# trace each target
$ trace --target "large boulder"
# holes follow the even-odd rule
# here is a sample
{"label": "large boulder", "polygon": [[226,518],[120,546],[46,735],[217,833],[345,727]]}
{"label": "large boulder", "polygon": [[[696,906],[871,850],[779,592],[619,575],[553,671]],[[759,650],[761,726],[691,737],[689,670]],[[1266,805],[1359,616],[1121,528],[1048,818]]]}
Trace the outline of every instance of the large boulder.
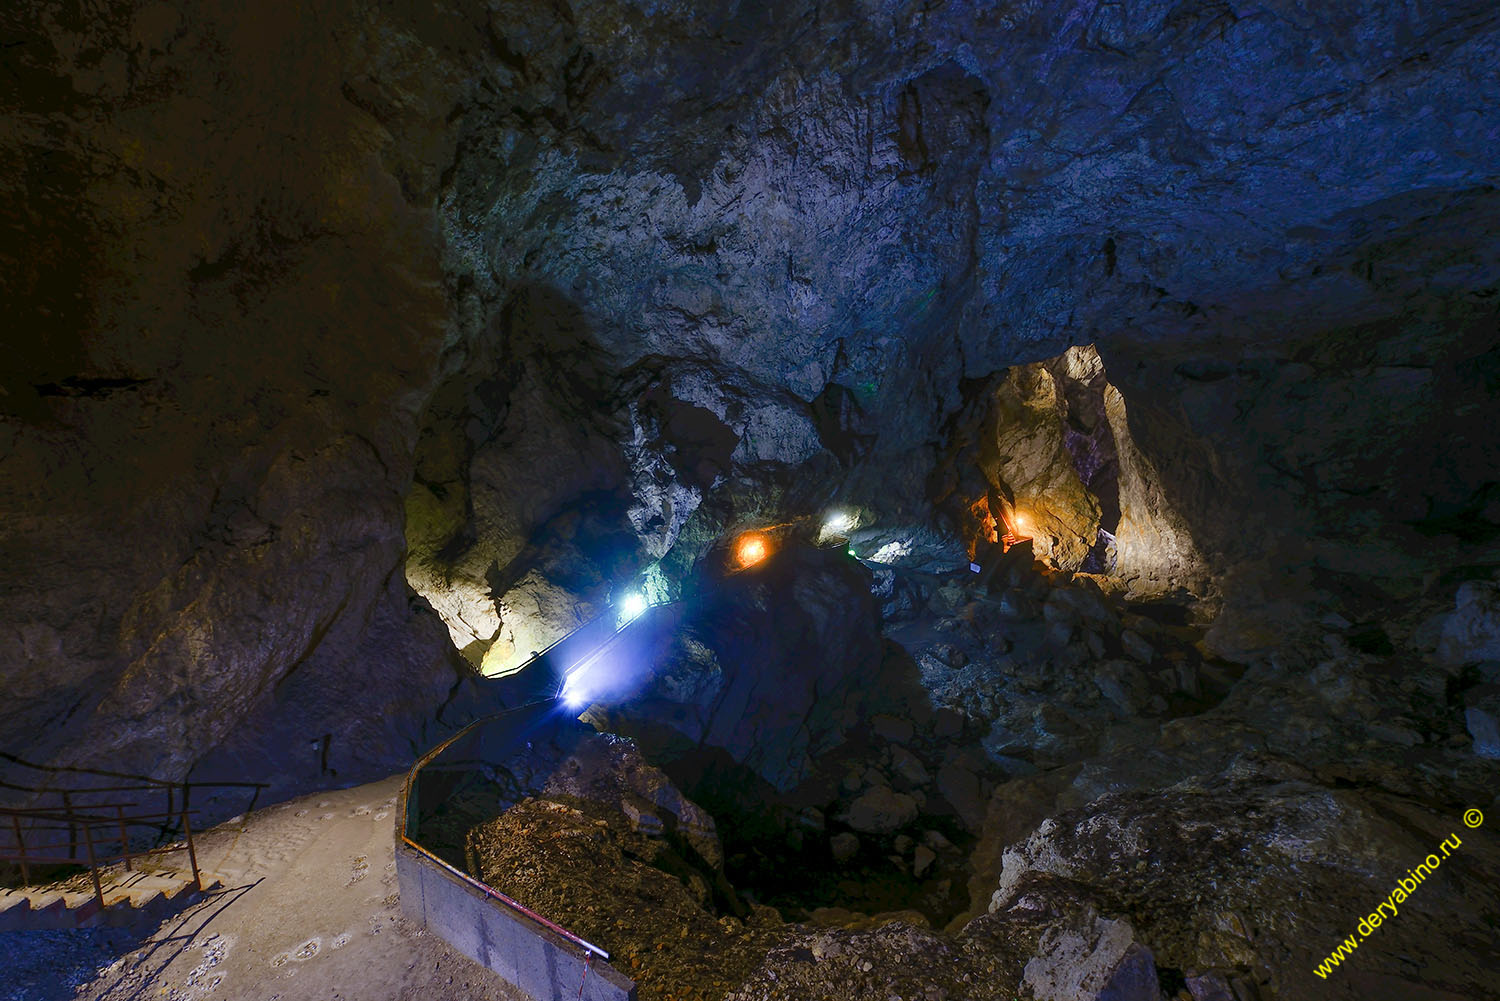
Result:
{"label": "large boulder", "polygon": [[1062,880],[1043,878],[1032,881],[1003,907],[995,905],[989,914],[972,922],[962,931],[965,938],[999,949],[1015,947],[1005,939],[1013,938],[1032,946],[1021,972],[1022,985],[1039,1001],[1159,1001],[1161,989],[1151,949],[1141,944],[1129,919],[1102,915],[1097,901],[1078,885]]}
{"label": "large boulder", "polygon": [[[1401,957],[1420,954],[1444,970],[1442,984],[1456,996],[1484,996],[1499,953],[1487,929],[1497,916],[1493,905],[1467,888],[1500,875],[1500,855],[1488,835],[1465,827],[1458,811],[1444,816],[1402,798],[1372,790],[1335,790],[1320,786],[1294,766],[1257,763],[1250,758],[1213,779],[1186,780],[1158,792],[1110,793],[1044,820],[1027,837],[1008,846],[988,908],[991,916],[1038,905],[1060,891],[1067,900],[1082,891],[1107,904],[1106,920],[1127,914],[1140,941],[1149,945],[1157,963],[1178,970],[1216,971],[1224,978],[1256,982],[1265,996],[1302,997],[1328,953],[1351,934],[1369,938],[1352,970],[1338,969],[1317,980],[1317,990],[1332,997],[1425,996],[1422,976]],[[1056,939],[1070,956],[1123,956],[1125,936],[1105,922],[1091,933]],[[1361,925],[1385,901],[1384,920]],[[1424,861],[1431,871],[1402,883]],[[1077,969],[1098,971],[1108,963],[1085,964]],[[986,917],[970,924],[976,934]]]}
{"label": "large boulder", "polygon": [[876,785],[855,799],[852,803],[844,820],[855,831],[872,834],[891,834],[912,822],[918,815],[918,804],[912,796],[896,792],[884,785]]}
{"label": "large boulder", "polygon": [[1443,622],[1436,655],[1445,666],[1454,667],[1485,661],[1500,661],[1500,586],[1491,581],[1472,581],[1462,584],[1457,590],[1454,610]]}

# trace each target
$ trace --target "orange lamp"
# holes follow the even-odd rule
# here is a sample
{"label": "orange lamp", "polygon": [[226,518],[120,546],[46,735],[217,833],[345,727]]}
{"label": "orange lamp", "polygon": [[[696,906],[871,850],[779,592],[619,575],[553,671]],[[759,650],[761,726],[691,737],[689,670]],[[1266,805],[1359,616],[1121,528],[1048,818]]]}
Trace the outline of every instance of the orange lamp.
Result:
{"label": "orange lamp", "polygon": [[765,538],[757,533],[745,533],[738,538],[735,547],[735,557],[741,569],[752,566],[764,560],[769,553],[769,547]]}

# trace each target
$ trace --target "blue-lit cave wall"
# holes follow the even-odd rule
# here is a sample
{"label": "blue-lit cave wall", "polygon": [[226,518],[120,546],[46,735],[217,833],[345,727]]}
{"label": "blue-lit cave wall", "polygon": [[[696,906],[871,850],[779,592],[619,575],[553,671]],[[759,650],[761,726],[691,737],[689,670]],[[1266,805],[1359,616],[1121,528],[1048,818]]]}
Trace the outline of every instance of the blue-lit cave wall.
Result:
{"label": "blue-lit cave wall", "polygon": [[1497,31],[1490,3],[1432,5],[960,4],[313,4],[269,21],[231,6],[104,5],[88,17],[45,3],[6,13],[3,280],[12,318],[1,372],[0,747],[41,762],[100,763],[167,776],[262,771],[287,789],[328,780],[307,742],[331,733],[340,781],[394,767],[464,712],[470,666],[528,611],[547,628],[508,637],[515,651],[599,608],[615,582],[657,559],[677,574],[726,530],[854,505],[867,517],[870,547],[898,541],[925,567],[962,560],[961,532],[932,480],[976,391],[1008,370],[1093,343],[1124,403],[1130,437],[1196,555],[1181,580],[1230,608],[1224,650],[1259,642],[1291,613],[1268,606],[1290,586],[1320,609],[1408,595],[1448,566],[1492,564],[1494,440],[1483,421],[1495,398]]}

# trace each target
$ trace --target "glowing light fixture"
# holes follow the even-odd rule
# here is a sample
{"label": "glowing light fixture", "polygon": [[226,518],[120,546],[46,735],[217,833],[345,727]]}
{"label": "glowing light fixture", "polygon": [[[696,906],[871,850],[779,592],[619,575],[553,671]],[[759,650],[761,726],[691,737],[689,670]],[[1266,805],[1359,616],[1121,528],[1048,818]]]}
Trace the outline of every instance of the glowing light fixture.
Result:
{"label": "glowing light fixture", "polygon": [[592,702],[601,689],[601,681],[607,682],[610,675],[607,665],[601,664],[601,658],[597,654],[587,656],[567,670],[560,695],[563,705],[570,710],[580,710]]}
{"label": "glowing light fixture", "polygon": [[832,544],[847,545],[851,533],[859,525],[859,519],[855,514],[845,510],[834,510],[826,513],[818,533],[817,539],[818,545]]}
{"label": "glowing light fixture", "polygon": [[629,592],[619,601],[619,621],[621,625],[638,617],[647,610],[648,602],[644,595],[637,592]]}
{"label": "glowing light fixture", "polygon": [[735,547],[735,558],[741,568],[752,566],[764,560],[769,553],[769,547],[765,538],[757,533],[746,533],[737,540]]}
{"label": "glowing light fixture", "polygon": [[587,673],[585,665],[577,665],[566,674],[562,688],[559,694],[563,705],[571,710],[578,710],[583,708],[589,701],[582,684],[583,676]]}

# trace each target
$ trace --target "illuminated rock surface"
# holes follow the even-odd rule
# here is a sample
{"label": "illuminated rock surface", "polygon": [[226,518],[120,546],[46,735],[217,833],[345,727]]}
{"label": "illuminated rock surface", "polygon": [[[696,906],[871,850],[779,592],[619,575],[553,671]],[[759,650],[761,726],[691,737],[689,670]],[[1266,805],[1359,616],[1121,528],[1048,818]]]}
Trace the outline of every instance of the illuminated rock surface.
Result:
{"label": "illuminated rock surface", "polygon": [[[102,766],[165,778],[256,778],[280,794],[386,776],[495,698],[482,683],[647,583],[673,596],[705,555],[745,528],[811,534],[834,507],[858,515],[848,539],[874,581],[804,578],[794,615],[744,593],[746,635],[686,635],[637,735],[686,795],[747,824],[724,869],[750,885],[790,871],[809,895],[786,909],[813,923],[734,988],[758,997],[910,993],[998,921],[996,954],[940,990],[952,998],[1127,989],[1153,961],[1166,996],[1378,996],[1498,996],[1456,951],[1500,917],[1480,896],[1496,875],[1485,830],[1392,931],[1416,971],[1383,944],[1316,986],[1306,958],[1346,936],[1357,913],[1277,899],[1305,881],[1274,845],[1296,841],[1360,896],[1468,805],[1500,818],[1495,587],[1500,535],[1496,289],[1500,287],[1500,21],[1487,0],[1420,5],[725,3],[412,5],[320,0],[270,18],[240,5],[12,4],[0,48],[0,301],[0,751],[45,764]],[[1047,817],[1129,830],[1146,812],[1172,832],[1211,822],[1266,865],[1268,882],[1229,878],[1212,904],[1168,904],[1199,883],[1150,869],[1120,884],[1111,841],[1036,834]],[[1039,519],[1031,546],[1054,570],[978,546],[1004,501]],[[1020,845],[1019,879],[1052,885],[981,916]],[[1287,810],[1281,832],[1238,819],[1239,806]],[[759,687],[751,653],[781,666]],[[1341,846],[1365,832],[1358,872]],[[876,960],[917,972],[882,981]],[[938,928],[972,918],[962,941]]]}

